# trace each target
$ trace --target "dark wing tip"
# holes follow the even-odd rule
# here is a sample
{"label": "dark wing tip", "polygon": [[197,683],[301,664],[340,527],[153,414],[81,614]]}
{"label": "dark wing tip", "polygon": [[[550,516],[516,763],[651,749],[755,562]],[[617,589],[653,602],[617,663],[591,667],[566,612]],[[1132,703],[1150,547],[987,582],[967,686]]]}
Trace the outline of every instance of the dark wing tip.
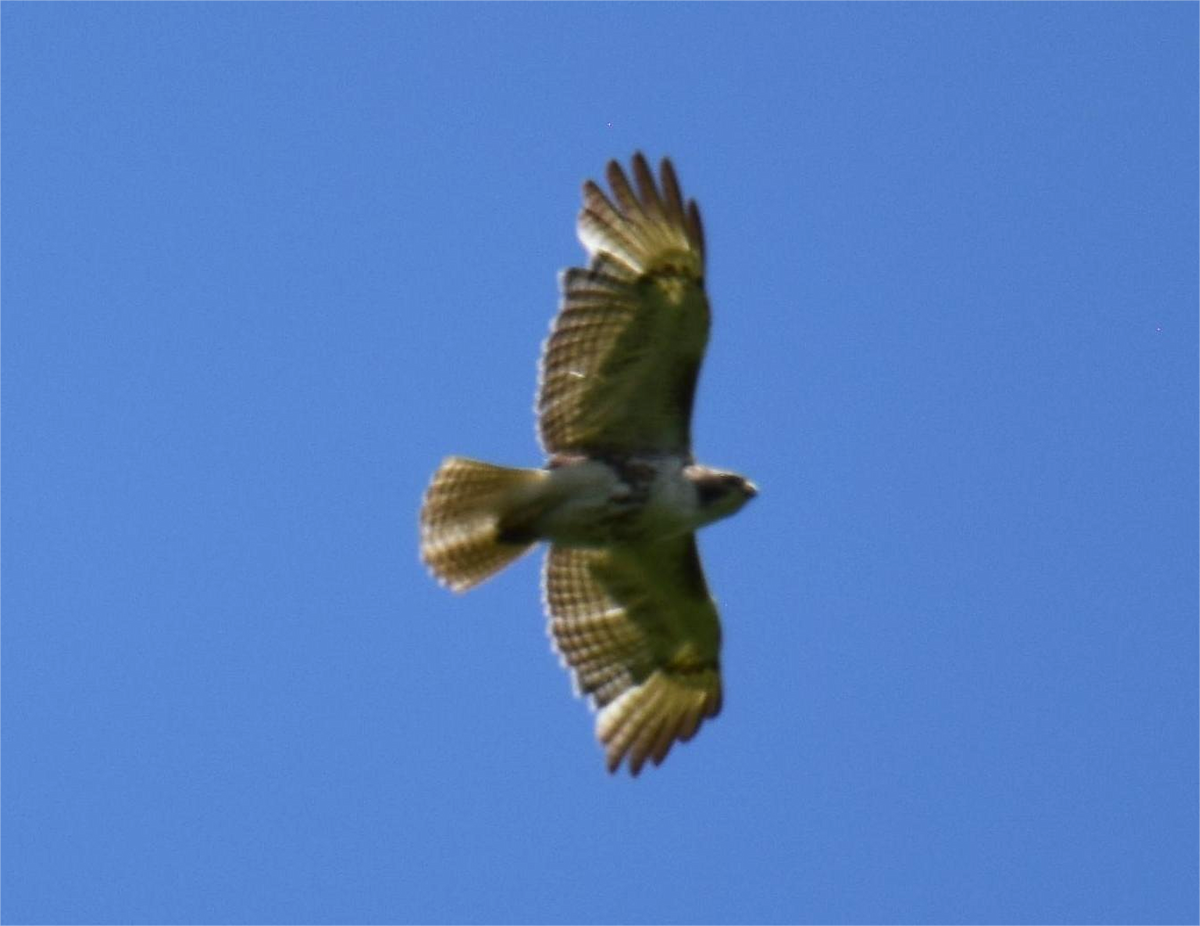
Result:
{"label": "dark wing tip", "polygon": [[706,248],[702,221],[699,207],[695,200],[688,200],[687,232],[698,252],[703,263],[706,258]]}

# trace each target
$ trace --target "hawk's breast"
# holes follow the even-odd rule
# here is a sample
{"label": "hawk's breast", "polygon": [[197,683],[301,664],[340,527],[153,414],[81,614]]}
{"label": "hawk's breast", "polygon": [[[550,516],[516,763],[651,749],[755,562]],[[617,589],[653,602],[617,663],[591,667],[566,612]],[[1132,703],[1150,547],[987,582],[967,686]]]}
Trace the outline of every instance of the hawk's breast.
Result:
{"label": "hawk's breast", "polygon": [[567,546],[594,546],[665,538],[691,531],[700,521],[696,489],[683,473],[686,462],[681,456],[632,456],[613,459],[580,458],[551,468],[546,509],[536,526],[541,538]]}

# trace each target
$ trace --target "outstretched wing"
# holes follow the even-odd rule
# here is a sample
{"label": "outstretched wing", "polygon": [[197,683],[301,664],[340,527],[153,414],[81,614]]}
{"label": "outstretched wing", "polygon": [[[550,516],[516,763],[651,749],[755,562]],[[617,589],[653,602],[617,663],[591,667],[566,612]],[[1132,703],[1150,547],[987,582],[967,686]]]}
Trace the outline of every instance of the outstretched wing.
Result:
{"label": "outstretched wing", "polygon": [[704,242],[698,206],[690,200],[685,207],[671,162],[661,161],[661,193],[644,158],[639,152],[632,161],[636,192],[615,160],[607,165],[612,201],[590,180],[583,187],[584,205],[577,222],[578,234],[590,257],[589,268],[565,270],[560,279],[561,307],[542,353],[537,408],[541,442],[548,454],[653,451],[684,453],[690,449],[690,425],[695,385],[708,338],[710,314],[704,287]]}
{"label": "outstretched wing", "polygon": [[613,772],[627,756],[630,771],[636,776],[648,757],[659,765],[675,741],[689,741],[703,719],[717,715],[723,698],[719,670],[720,624],[704,579],[693,534],[658,542],[608,547],[603,549],[551,546],[545,561],[544,596],[550,636],[565,665],[573,671],[577,692],[589,696],[598,711],[596,734],[606,750],[608,770]]}

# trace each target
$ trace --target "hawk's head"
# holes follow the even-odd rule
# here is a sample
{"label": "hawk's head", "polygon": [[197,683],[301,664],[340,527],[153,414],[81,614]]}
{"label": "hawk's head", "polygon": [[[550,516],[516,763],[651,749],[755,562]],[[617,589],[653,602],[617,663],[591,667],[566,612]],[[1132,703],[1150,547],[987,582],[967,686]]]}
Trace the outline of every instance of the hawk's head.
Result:
{"label": "hawk's head", "polygon": [[684,468],[684,475],[695,487],[704,525],[733,514],[757,494],[757,488],[751,481],[738,474],[693,464]]}

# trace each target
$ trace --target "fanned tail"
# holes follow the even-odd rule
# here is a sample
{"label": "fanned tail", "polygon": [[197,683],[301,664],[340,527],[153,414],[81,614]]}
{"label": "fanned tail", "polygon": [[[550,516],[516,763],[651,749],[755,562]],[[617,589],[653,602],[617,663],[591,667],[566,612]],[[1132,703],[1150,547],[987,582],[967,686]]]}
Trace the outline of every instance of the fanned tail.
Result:
{"label": "fanned tail", "polygon": [[438,469],[425,496],[420,517],[421,558],[438,581],[457,592],[466,591],[493,575],[528,551],[537,540],[530,526],[538,510],[539,490],[547,475],[541,470],[503,467],[461,457],[449,457]]}

